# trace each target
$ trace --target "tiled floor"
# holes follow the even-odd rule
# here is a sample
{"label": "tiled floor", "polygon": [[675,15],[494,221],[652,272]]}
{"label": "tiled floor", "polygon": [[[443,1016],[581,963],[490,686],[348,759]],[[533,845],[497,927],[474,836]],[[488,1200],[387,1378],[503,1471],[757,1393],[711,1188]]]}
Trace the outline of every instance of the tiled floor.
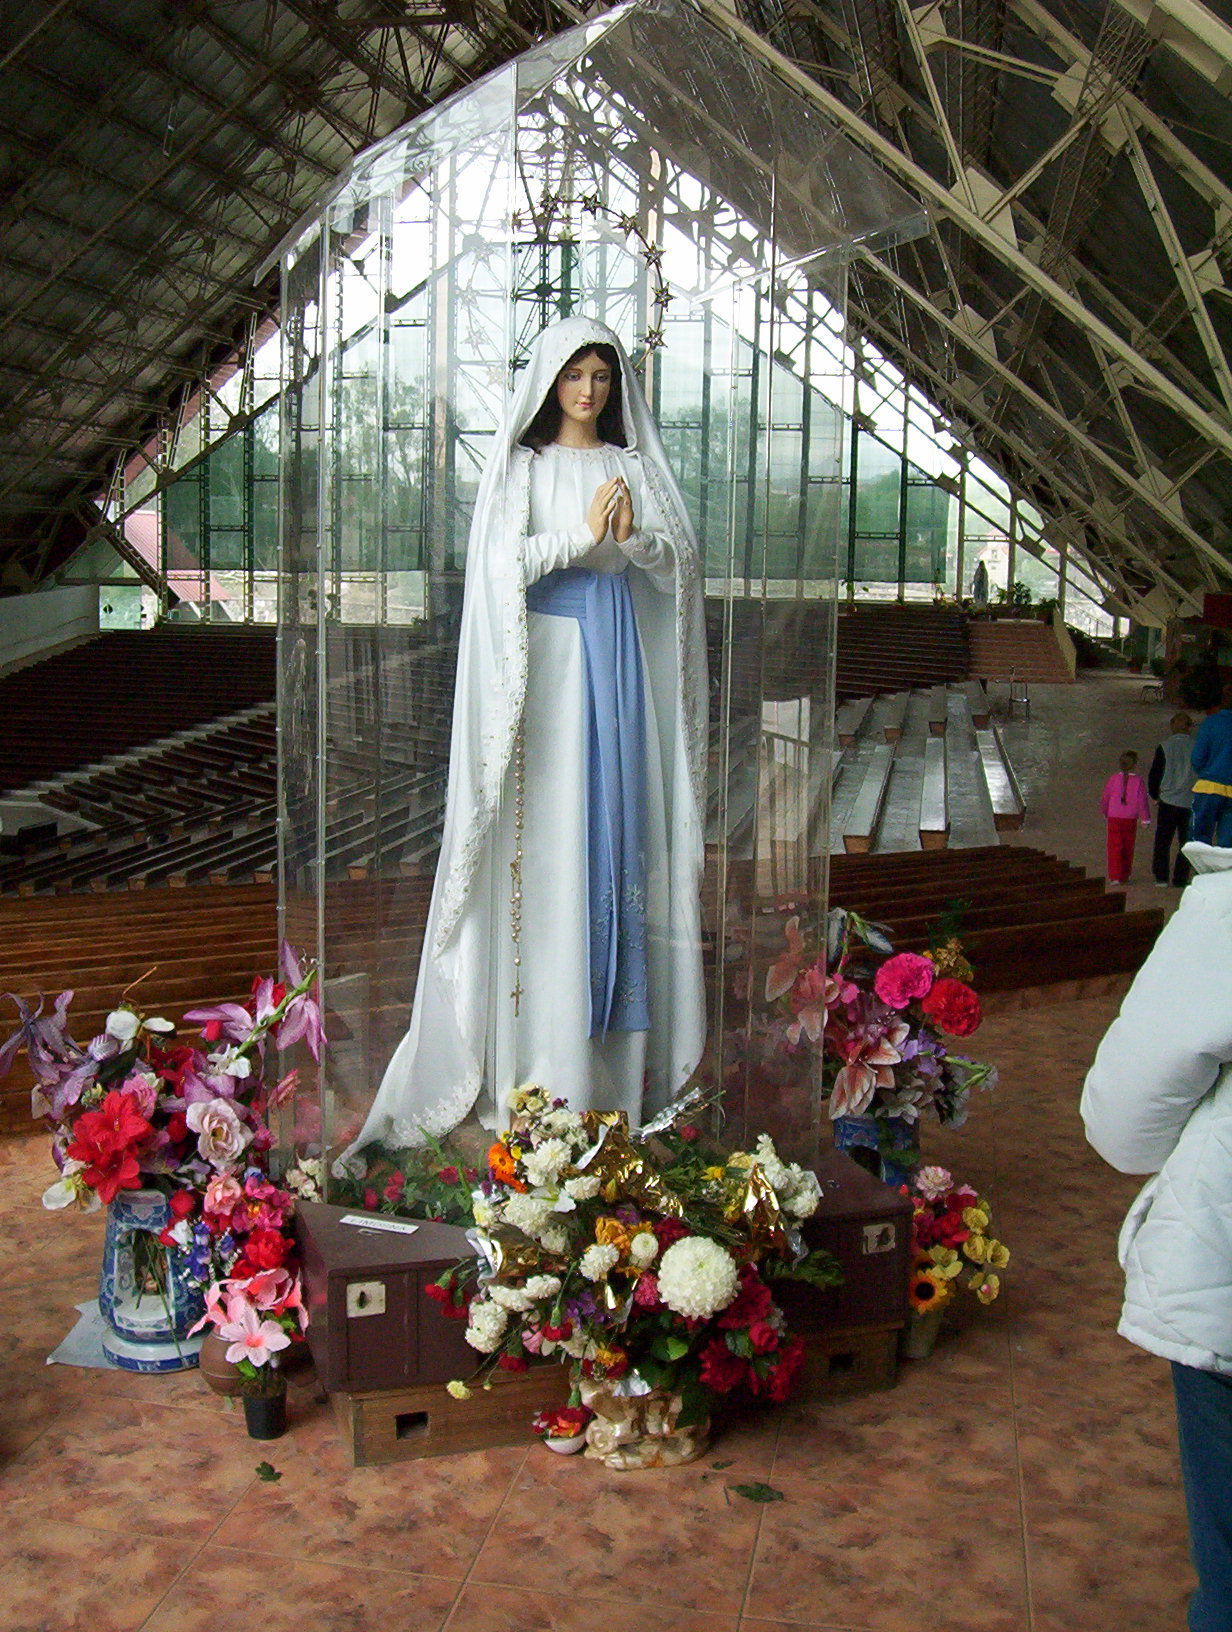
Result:
{"label": "tiled floor", "polygon": [[[906,1365],[893,1392],[799,1404],[730,1432],[701,1463],[672,1472],[619,1475],[530,1446],[372,1470],[350,1468],[329,1416],[305,1386],[294,1394],[291,1432],[271,1447],[248,1441],[238,1418],[191,1374],[161,1379],[45,1367],[44,1357],[70,1323],[72,1304],[92,1295],[102,1233],[97,1220],[44,1213],[38,1199],[49,1172],[42,1141],[0,1142],[0,1513],[0,1632],[198,1632],[242,1624],[280,1632],[803,1632],[1180,1632],[1189,1576],[1166,1367],[1117,1338],[1116,1230],[1136,1184],[1107,1170],[1084,1145],[1075,1106],[1084,1068],[1117,1003],[1107,994],[992,1014],[976,1040],[1003,1075],[959,1132],[928,1131],[925,1150],[985,1190],[1013,1256],[1001,1302],[954,1321],[931,1360]],[[1039,699],[1034,719],[1070,779],[1075,757],[1063,749],[1064,714],[1088,723],[1097,704],[1114,732],[1134,697],[1102,686]],[[1047,800],[1045,754],[1027,760],[1035,797],[1072,822],[1026,828],[1023,838],[1068,853],[1100,830],[1087,787]],[[768,1481],[784,1499],[753,1506],[729,1488],[748,1479]],[[1098,785],[1124,731],[1091,748],[1088,781]],[[1128,713],[1147,745],[1160,710]],[[282,1478],[263,1483],[254,1469],[268,1457]]]}

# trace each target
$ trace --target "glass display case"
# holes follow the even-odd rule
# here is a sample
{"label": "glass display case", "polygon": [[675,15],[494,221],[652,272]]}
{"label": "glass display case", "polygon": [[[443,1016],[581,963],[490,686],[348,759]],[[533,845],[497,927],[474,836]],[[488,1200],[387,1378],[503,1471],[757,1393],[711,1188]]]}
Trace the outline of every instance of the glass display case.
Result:
{"label": "glass display case", "polygon": [[[918,206],[835,128],[763,42],[681,0],[636,0],[538,46],[362,155],[283,250],[282,530],[279,627],[282,923],[286,937],[320,962],[329,1048],[297,1132],[334,1155],[355,1145],[414,1013],[422,961],[445,957],[457,924],[441,859],[447,800],[463,830],[444,839],[465,854],[470,904],[485,866],[494,905],[473,931],[485,946],[447,969],[453,1003],[470,1010],[479,1081],[437,1084],[473,1131],[496,1127],[520,1060],[506,1060],[487,1015],[521,985],[514,955],[539,970],[556,927],[530,899],[519,923],[519,888],[491,834],[512,831],[526,868],[556,865],[569,819],[543,820],[521,690],[505,683],[535,609],[499,599],[486,637],[467,606],[494,581],[467,584],[468,542],[479,491],[515,545],[520,523],[508,516],[506,405],[544,329],[570,315],[599,320],[624,341],[696,541],[695,571],[675,586],[678,619],[695,618],[695,638],[662,646],[692,672],[676,674],[642,631],[644,682],[696,714],[691,725],[660,719],[667,842],[694,820],[697,868],[672,880],[693,902],[671,918],[672,956],[696,961],[703,1013],[695,1044],[662,1050],[644,1071],[647,1112],[691,1079],[708,1083],[730,1140],[770,1131],[797,1158],[814,1149],[821,1113],[807,1058],[767,1057],[757,1044],[766,972],[791,911],[819,912],[826,894],[837,552],[846,532],[842,442],[849,381],[844,312],[846,269],[862,244],[894,242],[922,229]],[[476,709],[473,663],[495,665],[493,723],[457,725],[454,706]],[[668,739],[692,729],[704,764],[688,789]],[[659,1012],[651,978],[651,1029],[679,1023]],[[465,987],[486,957],[479,995]]]}

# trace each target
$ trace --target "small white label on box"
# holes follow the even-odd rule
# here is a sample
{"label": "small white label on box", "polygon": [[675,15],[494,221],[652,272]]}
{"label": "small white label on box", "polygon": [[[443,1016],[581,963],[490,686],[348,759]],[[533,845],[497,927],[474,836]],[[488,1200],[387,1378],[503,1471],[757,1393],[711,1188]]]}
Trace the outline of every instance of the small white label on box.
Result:
{"label": "small white label on box", "polygon": [[863,1229],[863,1255],[875,1255],[894,1250],[896,1243],[896,1226],[891,1221],[878,1224],[865,1225]]}
{"label": "small white label on box", "polygon": [[419,1225],[370,1214],[350,1214],[342,1216],[340,1223],[365,1229],[408,1235],[417,1232]]}
{"label": "small white label on box", "polygon": [[347,1315],[352,1318],[382,1314],[386,1311],[386,1291],[384,1282],[375,1281],[371,1282],[349,1282],[346,1289],[347,1299]]}

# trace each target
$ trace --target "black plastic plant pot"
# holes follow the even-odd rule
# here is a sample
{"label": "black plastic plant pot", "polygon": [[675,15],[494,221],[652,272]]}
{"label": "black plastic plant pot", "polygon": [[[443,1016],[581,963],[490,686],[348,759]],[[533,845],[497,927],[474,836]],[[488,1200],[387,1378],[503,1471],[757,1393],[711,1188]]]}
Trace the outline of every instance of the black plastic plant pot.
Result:
{"label": "black plastic plant pot", "polygon": [[271,1440],[282,1436],[286,1429],[286,1395],[285,1391],[270,1395],[257,1396],[247,1395],[242,1397],[248,1437],[259,1440]]}

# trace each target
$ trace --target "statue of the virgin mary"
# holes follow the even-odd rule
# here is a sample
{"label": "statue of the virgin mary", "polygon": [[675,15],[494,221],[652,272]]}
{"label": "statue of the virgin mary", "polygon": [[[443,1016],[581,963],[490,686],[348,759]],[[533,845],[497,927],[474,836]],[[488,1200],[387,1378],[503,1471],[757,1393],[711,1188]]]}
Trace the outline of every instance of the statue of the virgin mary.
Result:
{"label": "statue of the virgin mary", "polygon": [[708,695],[700,562],[695,535],[644,396],[617,335],[601,323],[575,316],[541,332],[521,374],[480,486],[469,542],[443,837],[411,1018],[353,1150],[374,1141],[410,1146],[450,1131],[472,1112],[487,1126],[504,1125],[506,1097],[518,1085],[532,1081],[576,1108],[624,1110],[635,1127],[659,1111],[694,1071],[704,1047],[705,1010],[699,934]]}

